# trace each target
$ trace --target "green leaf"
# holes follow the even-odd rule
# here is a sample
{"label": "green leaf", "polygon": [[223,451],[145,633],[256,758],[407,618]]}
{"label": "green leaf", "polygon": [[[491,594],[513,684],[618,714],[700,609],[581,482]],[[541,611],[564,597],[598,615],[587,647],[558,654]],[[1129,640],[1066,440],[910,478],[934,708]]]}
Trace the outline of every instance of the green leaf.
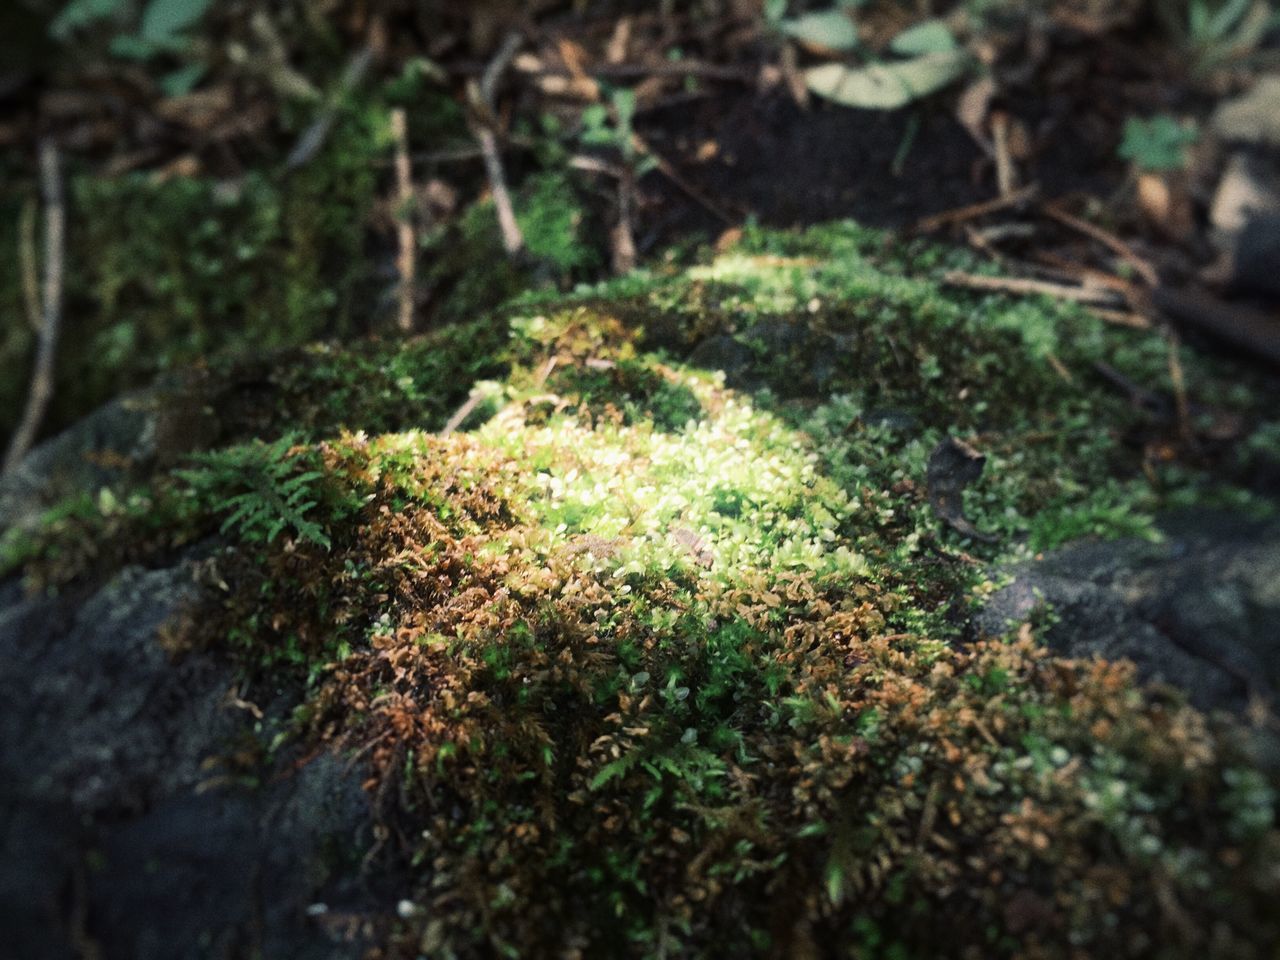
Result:
{"label": "green leaf", "polygon": [[1147,120],[1131,116],[1125,124],[1123,139],[1117,152],[1122,158],[1130,161],[1140,170],[1157,172],[1183,169],[1187,161],[1187,147],[1198,140],[1198,132],[1193,125],[1184,125],[1171,115],[1158,115]]}
{"label": "green leaf", "polygon": [[161,90],[168,96],[173,97],[186,95],[191,92],[204,76],[206,72],[206,65],[198,63],[193,63],[164,76],[160,81]]}
{"label": "green leaf", "polygon": [[953,34],[943,21],[935,19],[925,21],[902,32],[891,41],[890,48],[893,52],[903,56],[915,56],[950,53],[958,49],[958,44]]}
{"label": "green leaf", "polygon": [[211,5],[212,0],[151,0],[144,13],[141,26],[140,35],[143,40],[155,43],[162,43],[197,23]]}
{"label": "green leaf", "polygon": [[813,93],[842,105],[859,108],[888,110],[900,108],[946,87],[968,72],[972,61],[966,52],[959,50],[949,53],[929,54],[900,62],[853,68],[840,64],[826,64],[808,69],[804,73],[806,84]]}
{"label": "green leaf", "polygon": [[99,20],[114,16],[124,7],[124,0],[71,0],[51,23],[49,32],[55,39],[66,40],[73,31]]}
{"label": "green leaf", "polygon": [[786,35],[807,45],[834,51],[846,51],[854,49],[858,44],[858,32],[854,23],[846,13],[839,9],[822,12],[806,14],[794,19],[783,21],[781,27]]}

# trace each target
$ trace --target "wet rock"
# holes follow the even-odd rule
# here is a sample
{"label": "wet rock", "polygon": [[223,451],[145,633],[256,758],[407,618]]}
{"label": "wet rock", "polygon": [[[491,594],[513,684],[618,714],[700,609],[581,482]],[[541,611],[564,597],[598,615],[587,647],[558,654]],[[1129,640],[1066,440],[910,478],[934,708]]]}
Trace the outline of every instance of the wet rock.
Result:
{"label": "wet rock", "polygon": [[1075,544],[1008,571],[1013,580],[994,595],[973,623],[977,634],[996,635],[1050,607],[1054,615],[1044,637],[1054,650],[1066,656],[1133,660],[1142,681],[1166,683],[1186,691],[1191,701],[1203,709],[1243,709],[1251,695],[1273,699],[1280,682],[1280,525],[1252,529],[1248,523],[1213,515],[1167,519],[1165,543],[1130,541]]}

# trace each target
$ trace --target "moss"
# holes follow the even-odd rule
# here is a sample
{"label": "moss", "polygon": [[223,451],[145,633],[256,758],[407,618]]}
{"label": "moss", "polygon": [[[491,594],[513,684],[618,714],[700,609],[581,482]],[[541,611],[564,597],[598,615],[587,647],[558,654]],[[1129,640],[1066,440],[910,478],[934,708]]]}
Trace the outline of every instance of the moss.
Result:
{"label": "moss", "polygon": [[[580,291],[572,297],[525,296],[485,323],[396,352],[322,351],[278,382],[304,433],[274,448],[272,489],[306,476],[296,509],[229,526],[213,567],[222,585],[170,640],[228,650],[255,681],[298,693],[293,736],[360,756],[396,849],[386,871],[400,898],[431,906],[389,927],[382,955],[799,955],[1152,956],[1262,957],[1275,938],[1276,776],[1250,763],[1245,729],[1135,685],[1126,665],[1057,659],[1037,645],[1033,629],[954,646],[955,613],[988,587],[978,557],[1011,557],[1075,536],[1147,533],[1160,502],[1213,487],[1247,501],[1227,471],[1210,482],[1191,460],[1158,465],[1124,437],[1167,430],[1089,376],[1092,361],[1105,357],[1136,382],[1159,386],[1167,358],[1150,336],[1107,328],[1081,311],[947,292],[929,278],[955,255],[886,245],[881,237],[843,224],[805,235],[751,233],[731,256]],[[965,495],[969,516],[997,542],[972,542],[933,517],[926,493],[929,452],[944,436],[964,437],[990,457],[986,475]],[[189,537],[214,528],[241,502],[244,470],[230,483],[181,484],[182,474],[157,477],[146,496],[184,519]],[[1198,396],[1260,420],[1261,399],[1190,356],[1183,359]],[[467,376],[493,380],[494,412],[467,433],[432,433],[471,384]],[[748,348],[731,375],[679,362],[668,352],[711,335]],[[205,469],[259,461],[253,445],[205,457]],[[453,356],[478,330],[509,342]]]}
{"label": "moss", "polygon": [[[365,249],[368,222],[377,192],[377,169],[388,148],[384,110],[362,101],[340,112],[325,149],[298,171],[272,173],[266,163],[235,180],[134,173],[112,178],[74,170],[68,174],[69,219],[66,312],[76,323],[62,339],[54,400],[47,427],[57,430],[117,393],[149,382],[157,373],[224,352],[271,350],[329,336],[349,336],[372,328],[377,278]],[[31,333],[17,323],[7,327],[0,354],[5,383],[24,384],[34,343]],[[7,303],[18,295],[17,258],[10,254],[0,268],[0,294]],[[5,206],[2,249],[16,241],[17,214]],[[0,432],[13,428],[17,399],[0,406]]]}

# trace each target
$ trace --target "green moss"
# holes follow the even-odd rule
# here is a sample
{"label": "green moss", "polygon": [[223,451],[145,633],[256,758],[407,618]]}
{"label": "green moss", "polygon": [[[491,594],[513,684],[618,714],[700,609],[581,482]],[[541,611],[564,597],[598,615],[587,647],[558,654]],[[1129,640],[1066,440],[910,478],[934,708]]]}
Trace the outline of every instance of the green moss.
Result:
{"label": "green moss", "polygon": [[[325,150],[294,173],[251,172],[235,180],[135,173],[113,178],[72,171],[68,177],[67,315],[75,319],[74,335],[63,336],[49,428],[63,426],[115,394],[150,381],[156,373],[226,351],[270,350],[328,336],[348,336],[372,325],[375,278],[365,250],[366,226],[376,195],[378,165],[388,149],[384,112],[362,103],[340,113]],[[7,326],[0,353],[5,384],[25,384],[34,337],[15,323]],[[6,304],[20,309],[16,255],[9,255],[0,269],[0,295]],[[0,248],[15,252],[17,212],[6,207]],[[0,404],[0,433],[14,426],[17,403]]]}
{"label": "green moss", "polygon": [[[1148,534],[1160,504],[1213,487],[1248,501],[1229,470],[1149,463],[1124,437],[1164,430],[1090,374],[1103,357],[1134,381],[1159,390],[1168,360],[1154,335],[1110,329],[1080,311],[945,291],[931,277],[957,255],[885,245],[882,237],[845,225],[801,235],[751,233],[732,255],[556,297],[525,296],[488,321],[394,350],[317,351],[275,383],[301,434],[205,455],[200,473],[160,476],[145,495],[184,519],[188,536],[226,526],[216,568],[224,583],[176,640],[226,649],[256,681],[299,691],[293,734],[312,747],[333,742],[358,754],[397,838],[397,897],[432,906],[387,934],[387,955],[795,956],[829,947],[852,956],[934,956],[966,947],[984,956],[1150,956],[1193,948],[1212,957],[1262,957],[1275,938],[1276,776],[1251,765],[1243,728],[1138,688],[1124,665],[1054,659],[1030,632],[955,647],[953,615],[989,586],[971,556],[1010,558],[1074,537]],[[989,456],[986,475],[965,494],[968,516],[996,542],[970,541],[935,518],[926,497],[929,454],[943,437],[963,437]],[[1265,421],[1262,399],[1190,355],[1183,360],[1197,397]],[[475,378],[488,381],[493,411],[466,433],[434,434]],[[735,346],[730,372],[698,368],[672,358],[707,336]],[[256,511],[227,524],[248,489]]]}

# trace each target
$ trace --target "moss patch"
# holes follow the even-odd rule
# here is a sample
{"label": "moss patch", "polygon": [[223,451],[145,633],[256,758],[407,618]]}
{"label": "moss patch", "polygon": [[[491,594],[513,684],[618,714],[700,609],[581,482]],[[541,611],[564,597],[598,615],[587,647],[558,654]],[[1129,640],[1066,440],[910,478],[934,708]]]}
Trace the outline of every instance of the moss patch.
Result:
{"label": "moss patch", "polygon": [[[418,424],[356,416],[363,392],[402,381],[342,371],[405,361],[326,355],[298,383],[347,385],[340,410],[302,419],[287,440],[226,448],[151,484],[129,523],[163,515],[169,542],[221,527],[229,542],[206,566],[211,600],[169,639],[230,651],[251,678],[298,691],[292,736],[359,754],[389,842],[382,854],[406,904],[383,944],[383,956],[847,955],[851,957],[1149,955],[1261,957],[1276,938],[1276,778],[1252,767],[1243,728],[1135,686],[1126,665],[1054,659],[1030,631],[956,647],[956,613],[988,587],[972,558],[1019,555],[1074,536],[1150,532],[1152,512],[1171,497],[1232,496],[1266,510],[1230,484],[1246,452],[1198,450],[1202,463],[1153,456],[1167,429],[1095,381],[1092,364],[1103,358],[1137,382],[1160,390],[1167,365],[1159,341],[1060,307],[948,293],[929,278],[952,254],[886,245],[881,237],[844,224],[804,235],[752,234],[728,257],[552,298],[518,300],[490,322],[511,337],[488,375],[493,406],[470,433],[436,434],[459,384],[435,382],[441,370],[466,370],[429,348],[404,370],[424,416]],[[950,435],[988,454],[987,475],[965,495],[968,514],[996,543],[969,542],[932,517],[925,491],[929,451]],[[1188,357],[1188,378],[1197,401],[1263,420],[1255,395]],[[739,348],[731,375],[676,360],[708,337]],[[60,539],[53,535],[27,563],[37,573]]]}

